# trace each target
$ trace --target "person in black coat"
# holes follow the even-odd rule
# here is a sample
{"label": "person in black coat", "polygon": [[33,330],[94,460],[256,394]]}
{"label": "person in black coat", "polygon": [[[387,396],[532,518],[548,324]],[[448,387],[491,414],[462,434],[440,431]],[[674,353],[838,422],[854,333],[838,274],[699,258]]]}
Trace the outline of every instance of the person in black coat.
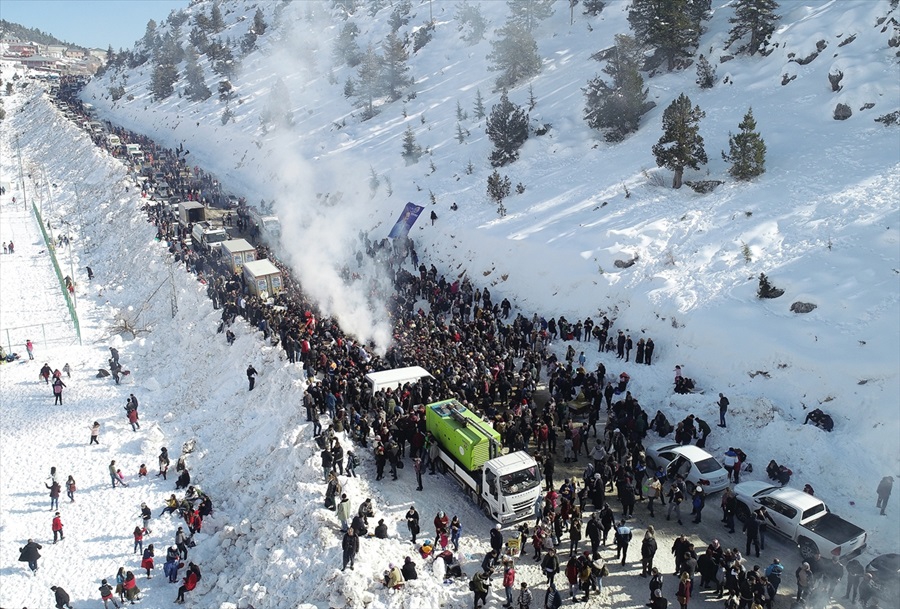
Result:
{"label": "person in black coat", "polygon": [[191,478],[188,470],[185,467],[181,472],[176,482],[176,490],[184,489],[190,486]]}
{"label": "person in black coat", "polygon": [[416,566],[410,557],[407,556],[401,570],[404,580],[408,581],[417,579],[417,575]]}
{"label": "person in black coat", "polygon": [[497,523],[494,528],[490,532],[490,543],[491,547],[499,553],[502,552],[503,547],[504,543],[503,535],[501,531],[501,524]]}
{"label": "person in black coat", "polygon": [[43,547],[32,539],[29,539],[26,545],[20,549],[20,553],[19,562],[27,562],[29,567],[35,575],[38,568],[37,561],[41,556],[39,551]]}
{"label": "person in black coat", "polygon": [[641,577],[647,577],[651,574],[653,567],[653,560],[658,548],[658,545],[652,530],[652,526],[648,528],[642,541],[641,550],[641,560],[642,568]]}
{"label": "person in black coat", "polygon": [[346,532],[342,540],[343,562],[341,570],[344,571],[348,565],[352,571],[354,568],[354,561],[359,549],[359,539],[353,527],[351,527]]}
{"label": "person in black coat", "polygon": [[62,588],[57,586],[51,586],[51,589],[55,594],[56,609],[72,609],[70,602],[70,597],[68,593]]}
{"label": "person in black coat", "polygon": [[387,527],[383,519],[380,519],[377,526],[375,528],[374,534],[376,538],[381,539],[387,539]]}
{"label": "person in black coat", "polygon": [[255,385],[255,377],[259,374],[252,365],[249,365],[246,372],[249,384],[249,390],[252,391]]}
{"label": "person in black coat", "polygon": [[648,338],[645,345],[644,358],[644,363],[650,366],[653,353],[655,346],[653,340]]}
{"label": "person in black coat", "polygon": [[746,542],[745,557],[750,555],[751,544],[755,546],[755,554],[757,558],[760,554],[759,537],[759,529],[760,523],[758,519],[754,517],[748,517],[744,524],[743,530],[746,534]]}

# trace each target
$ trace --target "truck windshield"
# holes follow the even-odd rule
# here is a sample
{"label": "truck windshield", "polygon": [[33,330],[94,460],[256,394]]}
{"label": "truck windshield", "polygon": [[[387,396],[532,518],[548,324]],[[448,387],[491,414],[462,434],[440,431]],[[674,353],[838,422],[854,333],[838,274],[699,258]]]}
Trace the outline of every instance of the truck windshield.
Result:
{"label": "truck windshield", "polygon": [[540,484],[536,467],[533,466],[519,471],[500,476],[501,491],[504,496],[516,494],[524,492],[533,488]]}
{"label": "truck windshield", "polygon": [[228,236],[227,233],[221,232],[212,232],[207,234],[207,243],[217,243],[222,242],[228,240]]}

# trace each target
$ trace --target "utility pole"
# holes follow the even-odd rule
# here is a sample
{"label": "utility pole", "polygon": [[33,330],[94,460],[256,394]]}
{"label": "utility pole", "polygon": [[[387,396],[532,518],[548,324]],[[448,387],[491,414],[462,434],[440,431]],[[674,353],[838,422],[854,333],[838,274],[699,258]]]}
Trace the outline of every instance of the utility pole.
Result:
{"label": "utility pole", "polygon": [[19,176],[22,189],[22,196],[24,208],[27,213],[27,200],[25,184],[24,176],[23,172],[22,163],[21,151],[18,133],[16,136],[16,140],[18,156]]}
{"label": "utility pole", "polygon": [[[43,163],[40,166],[41,173],[44,183],[48,204],[48,214],[51,212],[50,208],[52,204],[52,197],[49,182],[46,175],[45,169]],[[50,235],[51,247],[55,247],[52,225],[51,226],[49,219],[45,222]],[[42,219],[43,217],[43,209],[42,211]]]}
{"label": "utility pole", "polygon": [[174,279],[174,267],[173,260],[169,257],[168,264],[168,269],[169,281],[171,288],[171,306],[172,318],[175,318],[178,310],[177,295]]}

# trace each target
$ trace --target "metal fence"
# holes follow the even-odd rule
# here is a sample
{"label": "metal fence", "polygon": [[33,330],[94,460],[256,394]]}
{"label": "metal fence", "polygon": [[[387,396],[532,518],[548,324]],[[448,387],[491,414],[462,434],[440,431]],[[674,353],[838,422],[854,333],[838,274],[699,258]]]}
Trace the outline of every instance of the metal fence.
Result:
{"label": "metal fence", "polygon": [[[61,292],[65,300],[74,328],[77,340],[77,344],[82,345],[81,337],[80,325],[74,303],[74,299],[67,289],[63,275],[58,262],[55,249],[55,245],[48,234],[41,214],[36,205],[32,202],[32,208],[41,230],[43,238],[49,252],[55,273],[58,280]],[[74,276],[70,279],[74,282]]]}
{"label": "metal fence", "polygon": [[71,324],[63,321],[12,327],[0,329],[0,340],[8,353],[17,353],[23,358],[27,357],[25,345],[29,339],[35,345],[35,349],[39,351],[42,346],[70,346],[80,344],[79,336],[73,334]]}

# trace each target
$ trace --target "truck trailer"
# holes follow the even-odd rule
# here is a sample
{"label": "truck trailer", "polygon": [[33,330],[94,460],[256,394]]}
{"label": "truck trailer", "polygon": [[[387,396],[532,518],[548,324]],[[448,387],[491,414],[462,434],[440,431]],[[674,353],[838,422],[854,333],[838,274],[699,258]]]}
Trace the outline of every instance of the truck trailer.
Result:
{"label": "truck trailer", "polygon": [[426,405],[426,428],[437,440],[440,450],[438,466],[441,472],[452,476],[476,504],[490,517],[504,525],[533,516],[535,503],[541,491],[541,475],[537,462],[524,450],[503,455],[500,434],[481,418],[455,399],[449,399]]}

